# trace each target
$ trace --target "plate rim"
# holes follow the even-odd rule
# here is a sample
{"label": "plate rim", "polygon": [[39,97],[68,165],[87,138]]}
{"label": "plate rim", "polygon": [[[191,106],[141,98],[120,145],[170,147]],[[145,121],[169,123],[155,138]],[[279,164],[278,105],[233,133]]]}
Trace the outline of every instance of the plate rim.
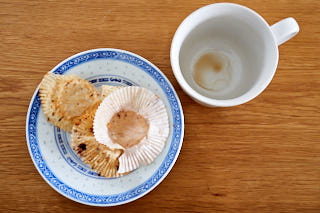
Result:
{"label": "plate rim", "polygon": [[[104,207],[122,205],[136,200],[144,196],[150,192],[162,182],[168,175],[175,164],[178,157],[180,153],[183,142],[184,136],[184,115],[182,106],[178,95],[175,89],[171,83],[161,70],[156,66],[148,60],[143,57],[132,52],[120,49],[112,48],[98,48],[96,49],[92,49],[80,52],[71,56],[70,56],[59,63],[53,68],[48,72],[53,72],[62,65],[72,59],[84,54],[100,51],[113,51],[126,54],[131,55],[143,61],[157,71],[160,75],[172,89],[173,94],[175,97],[180,111],[181,127],[180,139],[176,154],[172,160],[171,164],[162,176],[157,181],[154,185],[138,195],[123,201],[112,203],[105,203],[101,204],[97,203],[90,203],[77,199],[73,197],[69,196],[62,191],[59,191],[42,173],[36,163],[33,157],[32,152],[30,145],[29,136],[30,135],[29,128],[30,113],[32,109],[32,106],[39,92],[39,84],[34,92],[30,101],[27,113],[26,120],[26,141],[30,156],[35,167],[40,175],[48,184],[52,188],[60,194],[69,199],[82,204],[93,206],[97,206]],[[140,186],[146,182],[158,171],[160,167],[152,175],[149,179],[139,185]],[[54,174],[51,168],[50,171]],[[89,194],[88,192],[84,194]],[[67,185],[69,184],[63,183]],[[70,188],[74,188],[69,186]],[[74,189],[78,191],[80,190]]]}

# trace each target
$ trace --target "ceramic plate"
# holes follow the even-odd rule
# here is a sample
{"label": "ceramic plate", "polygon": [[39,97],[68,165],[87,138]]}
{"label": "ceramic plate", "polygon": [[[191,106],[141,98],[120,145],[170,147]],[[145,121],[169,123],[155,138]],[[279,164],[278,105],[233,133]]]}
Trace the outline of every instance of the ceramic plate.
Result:
{"label": "ceramic plate", "polygon": [[184,120],[182,108],[178,97],[174,89],[168,80],[158,68],[145,59],[135,54],[125,51],[117,49],[96,49],[83,52],[70,57],[62,62],[50,71],[59,74],[75,74],[82,78],[86,79],[98,88],[103,84],[119,86],[128,86],[137,85],[151,90],[159,96],[164,102],[168,112],[170,124],[170,134],[162,152],[151,165],[142,167],[123,177],[117,178],[107,178],[99,176],[78,158],[71,148],[70,134],[63,131],[57,128],[47,121],[42,111],[38,88],[36,90],[31,100],[27,116],[26,125],[26,131],[27,143],[31,157],[38,171],[48,184],[58,192],[70,199],[84,204],[98,206],[112,206],[127,203],[137,199],[148,193],[160,183],[166,176],[173,166],[179,154],[183,140],[184,130]]}

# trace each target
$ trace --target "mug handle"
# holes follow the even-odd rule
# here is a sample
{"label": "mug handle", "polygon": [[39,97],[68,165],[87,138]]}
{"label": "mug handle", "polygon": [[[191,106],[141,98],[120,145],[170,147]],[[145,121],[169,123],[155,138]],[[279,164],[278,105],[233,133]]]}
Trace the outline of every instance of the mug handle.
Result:
{"label": "mug handle", "polygon": [[299,26],[295,19],[291,17],[287,18],[286,18],[276,23],[271,26],[271,30],[274,35],[276,39],[277,44],[280,45],[287,41],[296,35],[299,31]]}

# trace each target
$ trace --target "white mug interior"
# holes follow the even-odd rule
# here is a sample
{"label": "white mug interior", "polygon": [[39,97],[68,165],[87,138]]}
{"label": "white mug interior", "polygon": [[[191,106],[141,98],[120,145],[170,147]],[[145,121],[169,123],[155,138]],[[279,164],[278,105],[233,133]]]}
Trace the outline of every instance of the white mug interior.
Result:
{"label": "white mug interior", "polygon": [[[265,89],[272,79],[277,67],[278,59],[278,46],[269,25],[259,14],[248,8],[240,5],[228,3],[219,3],[206,6],[197,10],[187,17],[179,27],[172,42],[171,51],[171,62],[174,73],[178,81],[184,90],[188,94],[197,101],[208,106],[232,106],[244,103],[252,99],[261,93]],[[226,72],[218,75],[216,80],[224,79],[224,83],[222,87],[210,90],[203,87],[196,82],[194,76],[194,67],[199,58],[208,52],[213,52],[222,55],[230,66]]]}

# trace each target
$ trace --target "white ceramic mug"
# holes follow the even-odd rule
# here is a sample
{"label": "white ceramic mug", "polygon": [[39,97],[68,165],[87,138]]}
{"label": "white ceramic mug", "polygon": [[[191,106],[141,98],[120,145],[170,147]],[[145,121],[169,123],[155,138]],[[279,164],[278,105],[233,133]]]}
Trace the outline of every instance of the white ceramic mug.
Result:
{"label": "white ceramic mug", "polygon": [[225,107],[238,105],[249,101],[256,97],[265,89],[272,79],[277,67],[279,55],[278,50],[278,46],[290,39],[299,32],[299,27],[296,21],[292,18],[286,18],[270,27],[264,19],[259,14],[248,8],[240,5],[229,3],[217,3],[200,8],[188,16],[180,25],[175,34],[172,42],[170,55],[172,68],[176,78],[183,90],[196,101],[204,105],[214,107],[214,106]]}

